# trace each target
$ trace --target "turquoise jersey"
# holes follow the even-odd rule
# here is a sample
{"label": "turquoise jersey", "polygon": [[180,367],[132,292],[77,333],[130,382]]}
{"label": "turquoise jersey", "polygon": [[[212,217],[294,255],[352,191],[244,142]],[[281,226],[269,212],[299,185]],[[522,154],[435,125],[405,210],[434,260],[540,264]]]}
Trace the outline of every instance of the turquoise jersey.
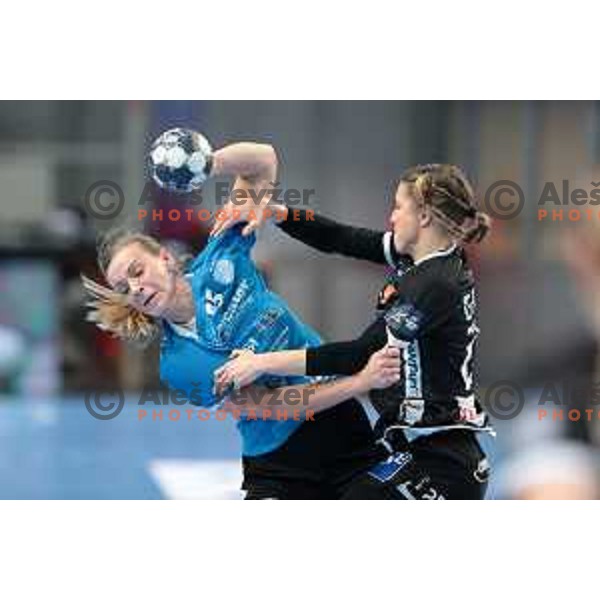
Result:
{"label": "turquoise jersey", "polygon": [[[296,316],[282,298],[270,291],[250,257],[250,251],[255,242],[255,235],[244,237],[240,236],[241,225],[229,230],[221,236],[210,240],[206,247],[191,263],[187,271],[191,281],[196,313],[197,340],[177,334],[168,322],[164,322],[160,356],[160,375],[162,380],[171,387],[185,392],[192,403],[207,407],[215,407],[219,401],[213,393],[213,372],[227,361],[232,350],[238,348],[247,348],[259,353],[273,351],[304,348],[321,344],[320,336]],[[243,418],[237,422],[242,438],[242,453],[247,456],[255,456],[276,450],[302,425],[302,420],[247,420]],[[256,383],[272,387],[311,382],[307,377],[281,377],[263,376]]]}

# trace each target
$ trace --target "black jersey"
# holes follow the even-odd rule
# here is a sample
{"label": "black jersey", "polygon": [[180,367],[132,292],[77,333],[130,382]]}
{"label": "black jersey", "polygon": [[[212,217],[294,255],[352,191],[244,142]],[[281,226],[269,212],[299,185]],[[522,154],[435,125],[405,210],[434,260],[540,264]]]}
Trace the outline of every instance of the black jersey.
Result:
{"label": "black jersey", "polygon": [[446,250],[434,253],[421,259],[400,276],[396,285],[380,307],[385,325],[387,343],[399,347],[401,354],[402,377],[400,383],[386,390],[372,393],[374,403],[385,416],[401,425],[415,427],[463,426],[479,428],[485,425],[485,415],[476,397],[476,389],[474,361],[479,330],[477,323],[477,300],[472,273],[468,267],[464,251],[455,245]]}
{"label": "black jersey", "polygon": [[320,345],[307,351],[307,374],[314,375],[354,374],[364,367],[372,353],[391,343],[401,348],[402,378],[399,384],[385,390],[371,392],[371,398],[385,425],[415,428],[449,428],[460,427],[478,429],[485,427],[488,420],[477,399],[474,362],[479,331],[477,324],[477,300],[472,273],[468,267],[464,251],[456,245],[413,262],[407,256],[394,253],[391,232],[381,232],[344,225],[315,214],[311,220],[285,221],[279,225],[287,233],[318,249],[390,265],[394,267],[379,295],[377,303],[377,318],[357,340]]}

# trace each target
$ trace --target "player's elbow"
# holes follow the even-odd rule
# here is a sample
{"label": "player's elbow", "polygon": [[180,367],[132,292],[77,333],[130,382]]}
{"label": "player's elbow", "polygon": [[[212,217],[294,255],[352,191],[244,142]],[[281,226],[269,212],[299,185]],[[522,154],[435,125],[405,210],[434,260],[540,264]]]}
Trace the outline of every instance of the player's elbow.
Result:
{"label": "player's elbow", "polygon": [[276,150],[274,146],[270,144],[260,144],[263,167],[266,172],[272,173],[276,173],[278,165],[278,156]]}
{"label": "player's elbow", "polygon": [[255,183],[259,181],[267,181],[275,183],[278,165],[278,157],[275,148],[269,144],[250,142],[242,146],[246,154],[247,161],[244,168],[241,173],[242,177],[251,183]]}

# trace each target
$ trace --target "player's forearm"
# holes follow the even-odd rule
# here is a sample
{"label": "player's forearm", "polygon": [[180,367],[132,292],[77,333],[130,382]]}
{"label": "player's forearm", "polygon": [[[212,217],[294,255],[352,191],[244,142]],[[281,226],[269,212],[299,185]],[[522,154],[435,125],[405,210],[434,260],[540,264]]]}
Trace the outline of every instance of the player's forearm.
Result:
{"label": "player's forearm", "polygon": [[213,165],[211,174],[215,176],[228,175],[241,178],[247,182],[254,184],[258,182],[275,182],[278,162],[276,153],[272,145],[247,142],[241,142],[226,146],[216,151],[213,156]]}
{"label": "player's forearm", "polygon": [[245,413],[252,411],[259,411],[264,419],[279,419],[277,411],[271,410],[273,406],[283,409],[299,410],[305,413],[309,411],[316,413],[329,409],[347,400],[366,393],[369,387],[365,378],[361,373],[347,378],[325,383],[288,386],[271,390],[264,388],[247,388],[238,392],[230,402],[230,408]]}
{"label": "player's forearm", "polygon": [[290,211],[281,205],[269,205],[277,218],[277,226],[290,236],[299,241],[322,252],[338,254],[345,256],[366,260],[377,263],[386,263],[384,232],[346,225],[323,216],[314,211],[300,208]]}
{"label": "player's forearm", "polygon": [[326,410],[352,398],[365,394],[369,391],[369,387],[362,373],[361,373],[342,379],[319,384],[311,384],[304,386],[291,386],[283,389],[303,388],[307,399],[306,405],[303,406],[303,410],[311,410],[316,413]]}
{"label": "player's forearm", "polygon": [[304,375],[306,372],[306,350],[287,350],[289,351],[270,352],[255,355],[259,371],[262,373],[274,375]]}
{"label": "player's forearm", "polygon": [[387,344],[385,322],[381,319],[376,319],[357,339],[349,341],[328,343],[309,348],[306,352],[306,375],[353,375],[364,368],[372,354]]}

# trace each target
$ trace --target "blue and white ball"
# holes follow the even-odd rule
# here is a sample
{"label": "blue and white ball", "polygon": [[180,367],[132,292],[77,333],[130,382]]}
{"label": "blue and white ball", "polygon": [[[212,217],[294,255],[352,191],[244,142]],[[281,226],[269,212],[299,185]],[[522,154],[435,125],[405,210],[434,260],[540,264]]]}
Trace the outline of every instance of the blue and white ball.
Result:
{"label": "blue and white ball", "polygon": [[188,129],[176,128],[167,131],[160,135],[153,143],[149,154],[150,169],[153,180],[162,188],[172,192],[183,194],[190,193],[200,188],[209,175],[212,167],[212,149],[207,139],[199,133]]}

